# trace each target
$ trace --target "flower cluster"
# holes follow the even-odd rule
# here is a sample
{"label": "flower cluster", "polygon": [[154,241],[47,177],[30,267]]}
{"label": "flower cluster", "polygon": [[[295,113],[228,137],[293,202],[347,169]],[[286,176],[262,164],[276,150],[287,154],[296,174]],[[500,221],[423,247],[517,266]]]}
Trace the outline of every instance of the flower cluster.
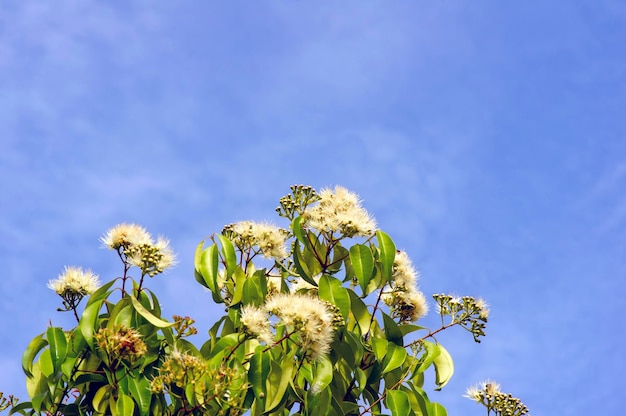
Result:
{"label": "flower cluster", "polygon": [[147,347],[140,335],[136,330],[122,325],[117,325],[110,328],[106,327],[99,330],[94,336],[98,345],[105,353],[111,366],[115,367],[117,363],[124,361],[132,363],[146,353]]}
{"label": "flower cluster", "polygon": [[444,294],[435,294],[433,297],[437,304],[438,311],[443,321],[444,317],[448,315],[452,319],[451,324],[458,324],[470,332],[471,332],[476,342],[480,342],[479,337],[485,335],[484,330],[488,319],[489,311],[488,305],[483,299],[466,296],[460,298]]}
{"label": "flower cluster", "polygon": [[428,311],[428,305],[425,297],[423,293],[417,289],[418,274],[406,252],[402,251],[397,251],[394,261],[392,278],[390,284],[391,291],[383,291],[382,300],[390,307],[392,316],[399,319],[400,323],[403,323],[415,321],[426,315]]}
{"label": "flower cluster", "polygon": [[520,399],[514,397],[510,394],[507,394],[500,391],[500,385],[492,381],[487,380],[479,385],[468,388],[465,397],[484,405],[488,410],[489,415],[493,411],[496,416],[520,416],[529,414],[529,409],[522,403]]}
{"label": "flower cluster", "polygon": [[320,191],[318,204],[308,208],[303,212],[305,226],[327,233],[333,233],[337,232],[346,237],[361,236],[370,236],[376,231],[376,223],[372,216],[362,207],[358,195],[349,191],[341,186],[336,186],[334,191],[327,188]]}
{"label": "flower cluster", "polygon": [[257,247],[261,254],[267,258],[273,258],[278,260],[286,258],[288,254],[286,247],[286,241],[289,235],[287,230],[265,223],[260,223],[249,221],[244,221],[225,226],[222,233],[226,236],[242,251],[247,251]]}
{"label": "flower cluster", "polygon": [[283,326],[288,337],[295,336],[292,340],[298,344],[303,354],[309,358],[314,360],[328,353],[330,349],[330,345],[333,340],[335,328],[344,322],[336,308],[331,308],[329,304],[315,297],[297,293],[293,294],[279,293],[270,297],[262,307],[247,305],[241,309],[241,323],[247,333],[270,345],[276,342],[270,319],[271,315],[275,316],[278,320],[274,327]]}
{"label": "flower cluster", "polygon": [[159,236],[155,242],[150,234],[142,227],[135,224],[120,224],[109,230],[101,239],[104,245],[119,252],[121,256],[123,255],[128,264],[136,266],[142,270],[142,275],[147,275],[152,277],[175,265],[176,261],[175,255],[169,246],[169,241],[163,237]]}

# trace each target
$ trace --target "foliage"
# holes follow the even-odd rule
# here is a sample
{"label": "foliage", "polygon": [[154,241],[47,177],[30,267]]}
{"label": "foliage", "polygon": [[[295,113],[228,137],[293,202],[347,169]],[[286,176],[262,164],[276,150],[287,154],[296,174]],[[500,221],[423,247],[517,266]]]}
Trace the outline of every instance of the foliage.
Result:
{"label": "foliage", "polygon": [[[49,415],[311,415],[446,415],[445,407],[430,400],[424,388],[424,372],[434,367],[436,388],[442,389],[455,371],[451,356],[433,335],[455,325],[468,330],[479,343],[489,313],[484,301],[471,297],[433,296],[443,324],[434,331],[414,323],[427,313],[428,304],[417,286],[417,274],[405,252],[398,251],[391,237],[377,228],[374,219],[362,208],[356,195],[340,187],[318,191],[306,186],[292,186],[292,193],[282,198],[276,212],[290,223],[287,230],[265,223],[243,222],[230,225],[197,246],[195,257],[195,280],[209,291],[213,301],[224,306],[225,314],[210,328],[207,340],[198,347],[187,339],[196,333],[193,318],[176,316],[169,321],[162,317],[158,298],[144,283],[176,262],[166,239],[154,239],[138,225],[122,224],[110,230],[101,240],[119,255],[123,268],[122,276],[100,285],[95,274],[72,267],[48,285],[63,298],[63,311],[72,311],[76,319],[75,328],[50,327],[31,341],[22,359],[30,401],[9,403],[10,414]],[[131,276],[132,270],[139,270],[139,279]],[[87,301],[79,314],[82,299]]]}

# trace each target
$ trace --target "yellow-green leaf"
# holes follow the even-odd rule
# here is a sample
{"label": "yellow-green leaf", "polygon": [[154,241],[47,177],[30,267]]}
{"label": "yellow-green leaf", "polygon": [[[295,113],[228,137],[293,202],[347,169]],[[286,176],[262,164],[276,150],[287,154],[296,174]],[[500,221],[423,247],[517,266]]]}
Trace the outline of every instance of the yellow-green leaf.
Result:
{"label": "yellow-green leaf", "polygon": [[454,367],[452,358],[445,348],[441,344],[437,344],[440,353],[436,356],[433,362],[435,367],[436,379],[435,381],[437,386],[436,390],[440,390],[442,388],[448,383],[452,376],[454,372]]}
{"label": "yellow-green leaf", "polygon": [[141,303],[135,296],[131,296],[131,300],[134,307],[136,311],[153,325],[160,328],[163,328],[171,326],[175,323],[172,322],[168,322],[152,314],[149,310],[144,307]]}

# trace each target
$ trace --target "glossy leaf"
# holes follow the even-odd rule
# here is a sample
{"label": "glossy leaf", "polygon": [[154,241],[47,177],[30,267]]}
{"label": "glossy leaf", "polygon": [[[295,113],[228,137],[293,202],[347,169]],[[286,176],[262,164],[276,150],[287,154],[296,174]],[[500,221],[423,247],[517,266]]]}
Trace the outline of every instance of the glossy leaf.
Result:
{"label": "glossy leaf", "polygon": [[372,317],[367,308],[364,302],[351,290],[349,290],[348,293],[350,297],[351,305],[351,311],[352,315],[356,321],[361,331],[361,334],[366,334],[369,330],[369,328]]}
{"label": "glossy leaf", "polygon": [[266,386],[266,382],[270,368],[270,358],[268,354],[263,353],[264,346],[258,346],[250,359],[249,365],[250,365],[248,373],[248,380],[257,399],[264,401]]}
{"label": "glossy leaf", "polygon": [[44,337],[42,333],[32,340],[29,344],[22,357],[22,368],[24,372],[28,377],[32,377],[32,372],[33,362],[35,358],[44,347],[48,345],[48,341]]}
{"label": "glossy leaf", "polygon": [[387,353],[383,362],[383,374],[387,373],[394,370],[402,365],[406,359],[408,354],[404,348],[396,345],[393,343],[389,343]]}
{"label": "glossy leaf", "polygon": [[171,322],[168,322],[152,314],[149,310],[145,308],[137,298],[133,296],[131,296],[132,305],[137,312],[149,322],[153,325],[159,328],[171,327],[175,323]]}
{"label": "glossy leaf", "polygon": [[285,394],[293,376],[294,367],[293,360],[287,356],[280,366],[276,361],[271,360],[269,374],[267,379],[266,388],[267,393],[265,411],[267,413],[273,412],[280,406],[283,401]]}
{"label": "glossy leaf", "polygon": [[395,258],[396,252],[396,248],[394,243],[392,239],[385,233],[379,230],[376,233],[376,237],[378,244],[378,248],[382,269],[382,273],[385,281],[389,281],[391,279],[393,270],[393,265]]}
{"label": "glossy leaf", "polygon": [[448,383],[452,376],[454,372],[454,367],[452,358],[445,348],[440,344],[438,344],[438,348],[440,353],[436,357],[433,362],[435,369],[436,377],[435,382],[437,386],[436,390],[440,390],[442,388]]}
{"label": "glossy leaf", "polygon": [[214,293],[217,291],[217,282],[216,284],[219,264],[217,246],[214,244],[202,251],[199,264],[199,271],[207,287]]}
{"label": "glossy leaf", "polygon": [[320,299],[327,301],[338,307],[344,319],[348,318],[350,311],[350,297],[347,289],[344,288],[339,280],[329,275],[324,275],[320,278],[318,291]]}
{"label": "glossy leaf", "polygon": [[298,241],[302,244],[305,245],[307,244],[306,231],[304,230],[302,225],[304,218],[303,216],[299,216],[295,218],[294,218],[291,224],[292,231],[297,240]]}
{"label": "glossy leaf", "polygon": [[350,249],[350,259],[355,275],[364,294],[366,294],[367,287],[374,271],[374,257],[371,250],[367,245],[361,244],[355,244]]}
{"label": "glossy leaf", "polygon": [[385,335],[388,340],[395,343],[400,346],[403,346],[403,336],[398,324],[388,315],[382,311],[383,318],[384,328]]}
{"label": "glossy leaf", "polygon": [[132,416],[134,412],[135,408],[135,403],[132,398],[125,394],[119,392],[116,406],[117,412],[119,416]]}
{"label": "glossy leaf", "polygon": [[446,410],[441,404],[433,402],[432,404],[431,402],[431,407],[429,412],[429,416],[447,416],[447,412]]}
{"label": "glossy leaf", "polygon": [[411,413],[411,408],[409,399],[407,393],[403,391],[397,390],[388,390],[385,403],[387,408],[391,411],[392,416],[409,416]]}
{"label": "glossy leaf", "polygon": [[100,313],[102,307],[103,299],[101,299],[93,303],[88,304],[84,310],[79,322],[78,327],[85,341],[90,348],[94,349],[93,336],[95,329],[96,322]]}
{"label": "glossy leaf", "polygon": [[228,271],[230,276],[230,273],[234,268],[237,264],[237,259],[235,249],[233,243],[227,238],[221,234],[218,234],[217,236],[221,244],[221,251]]}
{"label": "glossy leaf", "polygon": [[50,346],[50,356],[52,361],[53,367],[55,372],[59,370],[62,364],[66,357],[67,353],[67,340],[64,332],[61,328],[55,327],[50,327],[46,332],[46,337]]}
{"label": "glossy leaf", "polygon": [[333,364],[331,360],[326,356],[321,356],[315,364],[315,373],[312,385],[312,389],[319,391],[327,388],[333,379]]}

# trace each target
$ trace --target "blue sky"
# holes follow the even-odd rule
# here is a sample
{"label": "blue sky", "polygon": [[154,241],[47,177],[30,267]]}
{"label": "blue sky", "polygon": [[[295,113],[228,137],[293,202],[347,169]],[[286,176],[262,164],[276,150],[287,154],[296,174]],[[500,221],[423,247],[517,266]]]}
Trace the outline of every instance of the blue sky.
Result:
{"label": "blue sky", "polygon": [[192,256],[195,244],[227,223],[248,219],[274,219],[274,209],[291,184],[304,183],[318,188],[340,184],[360,194],[365,206],[421,270],[421,288],[428,293],[451,292],[485,297],[492,311],[485,341],[476,345],[463,330],[439,338],[456,360],[456,374],[444,391],[430,393],[431,399],[442,402],[452,415],[485,414],[462,395],[467,386],[490,377],[523,400],[535,415],[619,414],[622,408],[624,322],[626,199],[626,55],[626,4],[619,0],[498,2],[489,0],[317,2],[293,1],[68,1],[60,2],[5,0],[0,9],[0,258],[4,271],[0,284],[0,390],[26,398],[19,358],[29,341],[49,324],[70,325],[69,317],[55,312],[60,300],[45,285],[68,265],[90,267],[104,279],[115,277],[120,269],[114,254],[100,248],[99,237],[117,222],[135,222],[169,238],[181,261],[176,269],[151,281],[168,314],[192,315],[204,331],[220,312],[192,278]]}

